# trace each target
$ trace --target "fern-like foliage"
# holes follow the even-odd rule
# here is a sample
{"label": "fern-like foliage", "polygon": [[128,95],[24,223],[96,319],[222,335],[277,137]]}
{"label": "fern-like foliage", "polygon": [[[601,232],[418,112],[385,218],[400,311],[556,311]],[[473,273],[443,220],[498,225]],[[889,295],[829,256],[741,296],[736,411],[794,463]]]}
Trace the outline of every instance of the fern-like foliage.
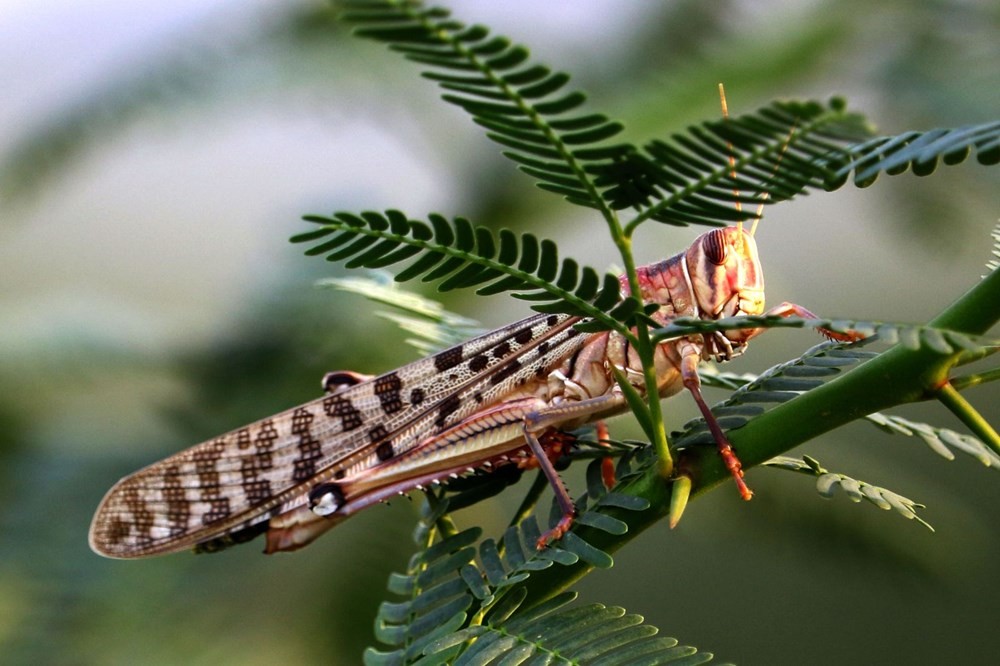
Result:
{"label": "fern-like foliage", "polygon": [[[840,374],[845,369],[876,357],[878,353],[862,349],[857,344],[847,349],[827,341],[810,349],[797,358],[774,366],[738,389],[724,401],[713,407],[712,411],[723,428],[730,429],[741,427],[773,405],[785,402],[804,392],[814,389]],[[704,419],[699,418],[686,423],[680,432],[674,433],[672,439],[674,447],[681,449],[688,447],[716,443]]]}
{"label": "fern-like foliage", "polygon": [[309,255],[325,255],[329,261],[346,260],[346,267],[383,268],[409,259],[420,252],[420,256],[394,277],[400,282],[420,277],[425,281],[440,281],[438,288],[443,291],[463,287],[476,287],[479,294],[492,294],[513,291],[515,297],[538,302],[532,307],[541,312],[558,312],[593,318],[608,327],[620,328],[618,321],[628,321],[638,310],[638,301],[633,298],[622,300],[620,283],[615,275],[606,272],[602,278],[593,268],[579,266],[573,259],[559,259],[555,243],[528,233],[518,236],[505,228],[496,236],[486,227],[473,225],[461,216],[450,222],[440,215],[429,215],[429,224],[409,219],[402,213],[390,210],[385,213],[370,212],[359,215],[336,213],[331,217],[307,216],[305,220],[321,225],[319,229],[294,236],[292,242],[320,242],[305,252]]}
{"label": "fern-like foliage", "polygon": [[785,200],[811,187],[829,189],[838,185],[830,163],[843,164],[859,152],[847,152],[847,147],[872,135],[862,116],[847,112],[839,99],[829,104],[778,102],[757,112],[725,120],[706,122],[640,148],[626,143],[609,143],[623,127],[603,114],[580,111],[587,97],[580,91],[565,91],[570,76],[529,60],[529,50],[478,25],[468,26],[452,18],[449,11],[406,0],[349,0],[342,18],[356,26],[355,34],[379,41],[424,67],[423,75],[446,91],[442,98],[468,112],[475,122],[486,129],[488,137],[505,147],[504,155],[516,162],[541,188],[559,194],[572,203],[601,210],[609,219],[615,210],[634,208],[641,210],[637,223],[647,218],[674,224],[724,224],[756,215],[732,204],[764,202],[760,192],[767,191],[771,201]]}
{"label": "fern-like foliage", "polygon": [[[929,350],[943,355],[961,353],[977,358],[997,350],[998,342],[938,328],[873,322],[837,322],[826,320],[779,319],[764,317],[758,322],[796,327],[803,325],[841,332],[862,331],[870,336],[863,341],[846,347],[829,341],[815,346],[797,358],[777,365],[758,375],[734,375],[710,370],[702,373],[704,384],[736,390],[725,400],[711,409],[726,430],[741,427],[772,406],[788,401],[802,393],[816,388],[839,375],[843,370],[876,357],[878,353],[862,348],[872,343],[899,344],[911,350]],[[943,458],[955,459],[948,446],[973,456],[987,466],[1000,468],[1000,457],[983,442],[973,436],[875,412],[864,418],[886,432],[919,437]],[[703,419],[694,419],[673,435],[674,446],[678,449],[715,442]],[[654,334],[665,339],[689,333],[688,323],[679,319]],[[703,329],[701,323],[694,323],[694,328],[702,330],[724,330],[734,323],[736,327],[753,326],[754,317],[745,317],[752,321],[718,320],[719,328],[715,329],[711,322]]]}
{"label": "fern-like foliage", "polygon": [[[720,372],[714,365],[703,366],[699,371],[702,384],[735,391],[727,399],[712,408],[714,414],[725,421],[729,428],[740,427],[771,405],[785,402],[834,378],[843,370],[875,357],[877,353],[861,349],[857,345],[847,348],[828,342],[813,347],[798,358],[775,366],[761,374]],[[952,449],[971,456],[987,467],[1000,470],[1000,457],[983,442],[974,436],[893,415],[875,412],[864,416],[865,420],[887,433],[920,438],[935,453],[948,460],[956,459]],[[675,433],[677,447],[712,442],[703,419],[695,419],[688,423],[680,433]]]}
{"label": "fern-like foliage", "polygon": [[699,653],[694,647],[678,645],[677,639],[656,636],[658,629],[645,623],[641,615],[629,614],[622,607],[608,607],[597,603],[583,606],[565,607],[577,596],[573,593],[565,593],[512,618],[502,611],[492,615],[484,623],[436,643],[446,647],[450,640],[473,640],[472,645],[453,662],[456,666],[515,664],[520,663],[570,664],[618,664],[635,663],[686,666],[711,662],[713,657],[710,653]]}
{"label": "fern-like foliage", "polygon": [[701,334],[719,331],[755,328],[809,328],[840,334],[859,334],[866,338],[877,339],[887,344],[899,344],[910,350],[928,349],[944,355],[954,354],[960,351],[975,355],[994,352],[1000,345],[1000,341],[935,327],[896,323],[854,320],[809,319],[768,315],[757,315],[724,318],[716,320],[689,318],[679,318],[653,332],[653,340],[660,342],[693,334]]}
{"label": "fern-like foliage", "polygon": [[1000,471],[1000,457],[980,440],[975,437],[946,428],[940,428],[894,415],[888,415],[876,412],[867,416],[866,419],[888,433],[920,438],[935,453],[948,460],[955,460],[952,448],[973,457],[984,465]]}
{"label": "fern-like foliage", "polygon": [[349,0],[341,19],[357,26],[355,34],[387,43],[390,48],[425,67],[423,74],[446,91],[443,99],[464,109],[487,131],[487,136],[506,148],[505,155],[519,164],[520,169],[537,180],[540,188],[560,194],[571,202],[592,208],[606,209],[606,204],[592,181],[592,174],[631,151],[629,145],[605,143],[620,132],[623,126],[600,114],[579,112],[586,98],[580,91],[566,91],[569,75],[529,61],[529,50],[503,37],[492,36],[484,26],[467,26],[451,18],[447,10],[436,8],[424,9],[420,3],[405,0],[389,1]]}
{"label": "fern-like foliage", "polygon": [[639,212],[630,229],[647,219],[680,225],[695,224],[720,225],[755,217],[756,211],[741,205],[783,201],[811,189],[833,190],[845,184],[852,169],[858,186],[870,184],[879,172],[900,173],[910,167],[919,175],[932,171],[940,158],[945,164],[958,164],[974,149],[979,162],[990,165],[1000,160],[1000,122],[876,138],[864,117],[847,111],[842,99],[829,102],[777,102],[754,113],[694,125],[663,140],[653,140],[642,147],[610,141],[622,131],[622,124],[602,114],[581,111],[587,97],[578,90],[567,91],[568,75],[531,61],[528,49],[477,25],[469,26],[453,19],[448,11],[408,0],[349,0],[342,18],[356,26],[357,35],[379,41],[424,67],[423,75],[445,90],[443,99],[464,109],[524,172],[535,179],[540,188],[562,195],[567,201],[602,211],[609,219],[615,211],[632,207]]}
{"label": "fern-like foliage", "polygon": [[1000,163],[1000,120],[955,128],[941,128],[923,132],[912,131],[889,137],[879,137],[849,148],[843,157],[831,157],[836,160],[846,158],[846,163],[835,167],[839,177],[845,179],[854,170],[854,183],[861,188],[873,183],[881,171],[893,176],[911,170],[915,175],[924,176],[934,173],[940,161],[947,165],[954,165],[965,161],[973,151],[978,162],[984,165],[994,165]]}
{"label": "fern-like foliage", "polygon": [[318,285],[360,295],[377,304],[392,309],[388,311],[376,311],[376,315],[394,323],[413,337],[407,338],[406,342],[416,349],[421,355],[429,355],[477,336],[485,332],[478,322],[446,310],[439,302],[400,288],[387,273],[376,272],[374,277],[330,278],[319,281]]}
{"label": "fern-like foliage", "polygon": [[857,503],[864,500],[883,510],[892,510],[908,520],[915,520],[933,532],[932,526],[917,515],[916,510],[925,508],[925,506],[887,489],[851,477],[840,473],[831,472],[822,467],[818,461],[808,455],[800,459],[783,456],[779,456],[762,464],[766,466],[794,471],[817,477],[816,488],[822,497],[829,499],[834,496],[836,488],[842,489],[850,500]]}
{"label": "fern-like foliage", "polygon": [[619,180],[607,193],[617,207],[636,206],[641,209],[637,222],[647,218],[678,225],[695,224],[719,225],[755,217],[756,211],[741,205],[784,201],[810,189],[831,189],[837,186],[834,173],[823,161],[832,154],[840,154],[844,147],[871,135],[864,117],[847,111],[843,102],[836,99],[827,104],[816,102],[776,102],[756,112],[722,120],[707,121],[670,136],[668,140],[655,140],[646,145],[643,154],[630,157],[630,163],[621,167],[642,173],[622,178],[617,174],[605,174],[601,182]]}
{"label": "fern-like foliage", "polygon": [[993,240],[992,259],[988,260],[986,266],[989,271],[994,271],[1000,268],[1000,223],[992,231],[991,236]]}
{"label": "fern-like foliage", "polygon": [[[482,532],[476,527],[436,540],[441,528],[451,526],[444,512],[449,504],[430,494],[416,536],[420,549],[411,559],[405,573],[390,575],[388,589],[398,600],[382,603],[376,623],[376,637],[391,649],[365,651],[365,663],[370,665],[419,663],[423,664],[592,663],[641,663],[698,664],[710,661],[713,655],[678,645],[676,639],[656,637],[657,629],[644,623],[642,616],[626,614],[624,609],[597,604],[564,608],[576,595],[567,592],[534,607],[525,607],[526,591],[519,585],[534,572],[588,558],[597,566],[609,566],[610,557],[579,538],[561,542],[559,547],[537,551],[533,545],[539,534],[534,518],[507,529],[500,544],[489,538],[474,547]],[[605,491],[598,502],[634,510],[643,508],[641,501]]]}
{"label": "fern-like foliage", "polygon": [[[527,49],[490,34],[486,28],[454,21],[448,11],[409,0],[348,0],[342,18],[356,26],[356,34],[382,42],[425,68],[423,74],[447,91],[443,99],[464,109],[540,187],[602,213],[620,250],[641,223],[650,219],[673,224],[724,225],[758,215],[741,204],[781,201],[815,188],[832,189],[847,181],[835,168],[863,160],[868,169],[900,157],[885,140],[856,143],[872,135],[863,117],[846,111],[844,103],[777,102],[756,112],[729,119],[706,122],[644,146],[607,142],[620,132],[622,125],[600,114],[580,112],[586,97],[578,91],[566,92],[569,76],[530,61]],[[632,296],[621,301],[617,277],[580,266],[573,259],[558,259],[555,243],[501,229],[499,236],[460,217],[450,221],[432,214],[428,224],[390,212],[305,217],[321,228],[292,237],[294,242],[317,242],[306,253],[346,262],[347,267],[381,268],[412,259],[396,279],[438,281],[440,290],[474,286],[481,295],[513,291],[515,296],[536,302],[533,309],[589,318],[576,326],[584,331],[616,330],[629,337],[629,328],[650,313]],[[904,143],[921,148],[920,161],[943,153],[953,163],[957,144],[971,142],[986,156],[991,154],[987,144],[997,127],[983,126],[976,131],[957,132],[928,143],[908,135]],[[624,227],[616,212],[629,207],[637,212]]]}
{"label": "fern-like foliage", "polygon": [[[813,189],[834,189],[846,183],[851,169],[898,171],[940,157],[948,164],[961,161],[974,147],[981,162],[990,162],[996,127],[875,139],[862,116],[847,112],[843,103],[781,102],[733,119],[706,122],[641,147],[613,142],[622,126],[604,115],[581,111],[586,97],[566,88],[570,77],[529,61],[528,50],[479,26],[464,26],[445,11],[407,0],[349,0],[344,18],[357,26],[357,34],[380,41],[423,67],[423,74],[445,90],[444,99],[466,111],[540,187],[602,214],[635,282],[627,240],[647,219],[673,224],[723,225],[757,215],[747,204],[785,200]],[[576,500],[577,523],[558,543],[539,552],[534,546],[540,534],[535,506],[544,484],[535,480],[513,522],[500,539],[481,539],[478,531],[453,532],[444,507],[464,507],[506,486],[521,473],[473,473],[430,492],[431,510],[421,531],[421,551],[412,559],[408,571],[390,580],[390,589],[403,599],[382,606],[378,635],[389,651],[366,653],[367,663],[567,663],[633,660],[654,664],[679,655],[675,648],[626,631],[642,621],[597,604],[564,611],[568,596],[550,598],[540,606],[524,607],[527,583],[537,571],[611,566],[613,558],[598,545],[606,535],[622,536],[646,501],[606,486],[599,459],[587,467],[587,491]],[[441,290],[470,287],[485,295],[506,292],[535,302],[535,310],[571,313],[592,330],[612,328],[626,334],[647,313],[635,299],[622,300],[619,279],[558,257],[554,242],[504,230],[497,235],[464,219],[430,215],[426,223],[392,212],[306,217],[320,227],[292,239],[312,244],[307,253],[345,262],[348,267],[380,268],[407,262],[395,279],[437,281]],[[652,343],[735,328],[783,326],[820,327],[826,332],[859,332],[892,344],[970,358],[992,352],[996,342],[939,328],[867,322],[743,317],[718,321],[678,320],[652,333]],[[814,389],[844,370],[876,356],[866,349],[824,344],[744,385],[715,412],[724,428],[740,427],[770,406]],[[920,505],[891,491],[829,471],[810,459],[776,463],[817,477],[817,487],[827,497],[839,486],[855,501],[862,499],[925,524],[915,513]],[[618,456],[617,470],[622,483],[648,473],[657,460],[649,447],[599,448],[577,442],[569,457]],[[689,424],[674,441],[674,450],[714,441],[701,421]],[[626,381],[622,389],[651,439],[654,426],[639,397]],[[631,220],[623,225],[616,215],[632,208]],[[562,513],[553,503],[550,527]],[[704,657],[686,652],[687,664]],[[740,381],[719,375],[719,383]],[[646,343],[644,330],[633,339]],[[603,630],[622,621],[621,629]]]}

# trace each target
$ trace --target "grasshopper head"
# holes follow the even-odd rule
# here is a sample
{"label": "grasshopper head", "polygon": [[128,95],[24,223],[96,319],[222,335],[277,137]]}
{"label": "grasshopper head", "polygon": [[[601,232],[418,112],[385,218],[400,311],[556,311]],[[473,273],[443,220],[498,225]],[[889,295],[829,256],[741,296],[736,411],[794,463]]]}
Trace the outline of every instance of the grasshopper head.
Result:
{"label": "grasshopper head", "polygon": [[[687,268],[702,319],[716,319],[741,315],[757,315],[764,312],[764,286],[763,275],[754,238],[739,225],[722,229],[715,229],[699,236],[686,253]],[[728,330],[723,335],[732,343],[742,346],[753,334],[753,329]]]}

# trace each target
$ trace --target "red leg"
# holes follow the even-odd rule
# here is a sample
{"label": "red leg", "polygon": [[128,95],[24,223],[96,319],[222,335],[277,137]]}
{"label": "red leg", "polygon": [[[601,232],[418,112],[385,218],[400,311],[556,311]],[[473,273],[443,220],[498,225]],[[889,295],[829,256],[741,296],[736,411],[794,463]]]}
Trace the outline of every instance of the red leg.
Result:
{"label": "red leg", "polygon": [[681,370],[683,384],[691,393],[702,414],[705,419],[716,442],[721,456],[737,485],[739,492],[744,500],[750,500],[753,494],[744,481],[742,468],[741,464],[724,433],[701,394],[700,387],[700,379],[697,372],[697,367],[700,360],[700,353],[696,347],[687,347],[682,351]]}
{"label": "red leg", "polygon": [[569,402],[527,414],[524,419],[523,431],[526,440],[540,467],[552,486],[558,503],[563,513],[562,518],[554,527],[543,534],[535,544],[538,549],[544,548],[548,543],[559,539],[570,529],[576,514],[575,505],[536,434],[544,435],[546,431],[561,424],[591,414],[605,412],[624,402],[624,398],[617,392],[577,402]]}
{"label": "red leg", "polygon": [[[783,317],[796,316],[807,319],[819,319],[819,317],[807,309],[794,303],[785,302],[766,311],[764,316],[779,316]],[[832,340],[840,342],[856,342],[866,337],[856,332],[843,333],[830,330],[822,327],[818,329],[823,335]]]}
{"label": "red leg", "polygon": [[551,529],[545,532],[537,541],[536,548],[541,550],[551,541],[559,540],[569,529],[576,515],[576,508],[566,488],[537,437],[529,431],[525,424],[524,436],[540,467],[553,488],[554,493],[563,515],[559,522]]}
{"label": "red leg", "polygon": [[[610,457],[604,457],[601,465],[602,473],[602,477],[605,487],[609,489],[616,485],[617,481],[615,471],[614,460]],[[608,441],[610,437],[609,431],[606,423],[602,420],[595,423],[595,432],[598,444],[602,446],[609,447]]]}

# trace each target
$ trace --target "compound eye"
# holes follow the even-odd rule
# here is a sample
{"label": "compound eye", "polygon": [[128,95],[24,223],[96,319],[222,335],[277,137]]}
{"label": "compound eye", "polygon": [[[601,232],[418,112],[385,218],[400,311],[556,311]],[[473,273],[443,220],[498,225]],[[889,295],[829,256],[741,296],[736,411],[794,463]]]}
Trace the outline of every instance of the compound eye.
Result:
{"label": "compound eye", "polygon": [[725,230],[721,229],[717,229],[707,233],[702,240],[703,249],[709,261],[716,265],[721,265],[725,263],[728,253],[728,245]]}

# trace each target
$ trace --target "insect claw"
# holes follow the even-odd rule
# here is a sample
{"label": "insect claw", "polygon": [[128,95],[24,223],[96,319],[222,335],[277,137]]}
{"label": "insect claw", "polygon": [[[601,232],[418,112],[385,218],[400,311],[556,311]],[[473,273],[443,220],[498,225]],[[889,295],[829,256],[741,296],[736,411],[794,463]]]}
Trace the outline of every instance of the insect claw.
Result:
{"label": "insect claw", "polygon": [[560,539],[570,530],[575,518],[575,513],[566,513],[554,527],[546,532],[536,541],[536,550],[542,550],[550,543]]}
{"label": "insect claw", "polygon": [[753,494],[743,479],[744,475],[741,464],[731,446],[728,443],[724,446],[719,447],[720,454],[726,466],[733,478],[741,495],[742,499],[748,501],[752,498]]}
{"label": "insect claw", "polygon": [[818,328],[817,330],[825,337],[834,342],[853,343],[866,339],[866,336],[859,332],[855,331],[839,332],[824,328]]}

